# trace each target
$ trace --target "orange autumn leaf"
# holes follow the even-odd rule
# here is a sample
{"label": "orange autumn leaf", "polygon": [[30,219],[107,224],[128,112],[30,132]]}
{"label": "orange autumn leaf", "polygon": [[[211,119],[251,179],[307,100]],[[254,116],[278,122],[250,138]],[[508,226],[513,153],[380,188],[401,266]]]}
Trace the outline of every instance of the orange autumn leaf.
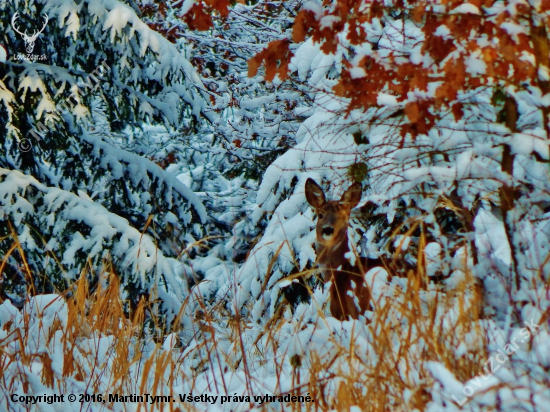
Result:
{"label": "orange autumn leaf", "polygon": [[425,4],[420,4],[414,8],[411,14],[412,20],[418,23],[422,22],[422,20],[425,14]]}
{"label": "orange autumn leaf", "polygon": [[263,62],[265,69],[265,77],[267,81],[273,81],[273,80],[277,74],[281,80],[285,80],[288,76],[288,65],[292,56],[289,47],[289,40],[278,40],[269,43],[267,47],[255,56],[248,60],[248,75],[252,76],[256,75],[259,68]]}
{"label": "orange autumn leaf", "polygon": [[227,17],[229,14],[229,8],[230,4],[229,0],[205,0],[207,5],[218,12],[219,12],[222,17]]}
{"label": "orange autumn leaf", "polygon": [[314,13],[308,10],[301,10],[296,17],[294,22],[292,35],[293,37],[293,41],[297,43],[302,42],[305,38],[310,29],[315,31],[317,28],[317,22]]}
{"label": "orange autumn leaf", "polygon": [[257,73],[262,60],[259,58],[259,54],[248,60],[248,76],[251,77],[255,76]]}
{"label": "orange autumn leaf", "polygon": [[406,104],[405,109],[405,113],[411,123],[417,123],[420,117],[419,107],[418,106],[417,102],[411,102]]}
{"label": "orange autumn leaf", "polygon": [[189,27],[193,30],[205,31],[213,27],[213,24],[210,13],[206,12],[203,3],[195,3],[190,9],[183,17],[184,20]]}

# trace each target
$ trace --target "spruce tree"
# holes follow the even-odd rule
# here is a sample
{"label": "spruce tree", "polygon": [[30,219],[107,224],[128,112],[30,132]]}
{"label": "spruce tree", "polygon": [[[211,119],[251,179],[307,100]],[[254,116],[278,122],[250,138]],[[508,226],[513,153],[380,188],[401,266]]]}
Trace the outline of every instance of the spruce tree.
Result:
{"label": "spruce tree", "polygon": [[[204,86],[190,63],[175,46],[144,23],[132,7],[120,1],[68,1],[39,0],[0,3],[1,42],[11,55],[0,67],[0,186],[0,253],[3,257],[3,296],[20,303],[28,293],[62,291],[85,270],[94,281],[101,270],[114,270],[120,277],[125,299],[134,304],[141,295],[159,296],[176,311],[187,288],[186,269],[176,258],[174,243],[185,245],[192,238],[202,238],[206,212],[199,199],[189,188],[153,162],[132,149],[132,141],[146,129],[154,126],[183,135],[191,133],[201,119],[207,117]],[[35,32],[45,27],[36,39],[32,56],[27,54],[22,34]]]}

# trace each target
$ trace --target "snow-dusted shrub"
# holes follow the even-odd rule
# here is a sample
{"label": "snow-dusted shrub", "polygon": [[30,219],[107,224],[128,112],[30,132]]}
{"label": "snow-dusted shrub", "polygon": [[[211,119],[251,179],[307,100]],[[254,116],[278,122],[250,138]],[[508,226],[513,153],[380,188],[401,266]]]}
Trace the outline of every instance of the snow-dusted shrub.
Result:
{"label": "snow-dusted shrub", "polygon": [[[110,255],[122,265],[116,264],[131,300],[137,301],[144,290],[154,284],[180,283],[183,270],[163,261],[163,255],[176,257],[180,248],[205,234],[201,225],[206,219],[206,212],[200,201],[184,184],[152,162],[130,151],[128,144],[144,122],[162,125],[171,130],[188,131],[205,113],[204,86],[191,65],[175,46],[145,24],[130,6],[117,0],[93,1],[38,1],[31,2],[15,1],[0,3],[1,40],[13,56],[0,69],[0,166],[3,170],[2,215],[0,219],[1,253],[5,256],[18,237],[24,241],[27,269],[37,291],[62,290],[84,267],[89,256],[95,264]],[[4,268],[7,279],[3,294],[21,302],[25,295],[20,258],[11,253]],[[49,19],[34,48],[35,59],[22,54],[23,39],[15,29],[44,23],[46,14]],[[148,256],[139,256],[140,235]],[[27,175],[23,177],[9,174],[9,170],[17,170]],[[14,27],[11,22],[17,11],[19,17]],[[15,201],[24,202],[25,208],[21,211]],[[103,231],[100,221],[109,222]],[[136,264],[143,257],[149,263]]]}

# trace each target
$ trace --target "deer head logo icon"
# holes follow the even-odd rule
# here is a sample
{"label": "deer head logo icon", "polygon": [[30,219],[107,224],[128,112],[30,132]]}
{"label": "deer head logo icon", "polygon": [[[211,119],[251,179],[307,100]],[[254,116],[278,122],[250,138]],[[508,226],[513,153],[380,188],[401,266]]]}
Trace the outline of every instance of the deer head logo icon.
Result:
{"label": "deer head logo icon", "polygon": [[45,15],[44,24],[42,28],[38,31],[36,31],[30,36],[25,29],[24,33],[19,30],[16,25],[17,19],[19,18],[19,14],[17,11],[13,16],[11,22],[14,31],[21,35],[25,43],[27,54],[32,54],[34,48],[35,42],[39,36],[45,28],[49,20],[47,15]]}

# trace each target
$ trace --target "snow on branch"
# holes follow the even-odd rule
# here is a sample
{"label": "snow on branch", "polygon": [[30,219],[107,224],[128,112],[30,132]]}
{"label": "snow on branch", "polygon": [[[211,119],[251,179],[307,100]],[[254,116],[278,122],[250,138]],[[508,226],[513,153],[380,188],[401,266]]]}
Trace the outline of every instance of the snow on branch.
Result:
{"label": "snow on branch", "polygon": [[[63,283],[75,280],[90,259],[99,269],[103,258],[112,260],[116,271],[122,278],[126,278],[139,285],[139,289],[148,290],[162,278],[167,291],[174,291],[174,286],[179,287],[175,294],[180,297],[186,289],[186,284],[182,277],[183,265],[176,260],[165,256],[155,243],[154,239],[131,226],[127,220],[109,211],[99,204],[87,198],[61,189],[44,185],[31,176],[19,172],[0,168],[0,219],[13,222],[19,242],[31,255],[27,257],[32,270],[45,270],[53,286],[62,287]],[[32,253],[53,255],[61,267],[56,267],[54,263],[42,265],[41,259],[33,259]],[[57,275],[60,271],[62,278]]]}

